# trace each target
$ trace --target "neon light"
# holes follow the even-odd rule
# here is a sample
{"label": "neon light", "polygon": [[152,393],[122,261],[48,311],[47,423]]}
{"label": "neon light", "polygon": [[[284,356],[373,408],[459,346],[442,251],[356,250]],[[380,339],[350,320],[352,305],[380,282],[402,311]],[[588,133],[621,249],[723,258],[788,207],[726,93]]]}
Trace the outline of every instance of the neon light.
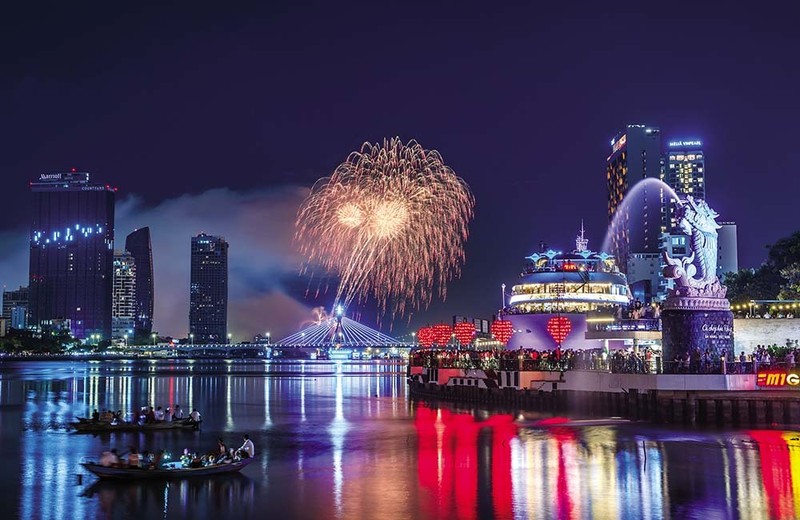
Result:
{"label": "neon light", "polygon": [[698,140],[678,140],[676,141],[670,141],[668,145],[670,147],[681,147],[698,146],[702,146],[702,141]]}
{"label": "neon light", "polygon": [[757,373],[756,385],[762,387],[796,387],[800,385],[800,373],[792,371],[793,372],[783,371],[766,371]]}

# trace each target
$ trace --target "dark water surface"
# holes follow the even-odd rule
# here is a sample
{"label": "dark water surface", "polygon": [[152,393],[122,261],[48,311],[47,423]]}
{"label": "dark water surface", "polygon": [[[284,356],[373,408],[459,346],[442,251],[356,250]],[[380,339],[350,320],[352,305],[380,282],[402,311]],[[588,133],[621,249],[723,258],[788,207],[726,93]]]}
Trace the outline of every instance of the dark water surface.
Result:
{"label": "dark water surface", "polygon": [[[401,364],[371,362],[266,363],[262,361],[197,361],[21,362],[0,364],[0,501],[8,518],[347,518],[634,518],[797,518],[800,514],[800,432],[768,430],[694,430],[639,424],[567,424],[535,414],[492,412],[410,402]],[[205,451],[215,449],[217,437],[238,448],[243,433],[249,433],[256,444],[257,460],[236,477],[156,483],[105,484],[85,474],[78,462],[111,447],[179,451],[186,447]],[[98,408],[133,410],[147,404],[199,409],[205,417],[201,432],[118,433],[95,436],[70,432],[65,424]]]}

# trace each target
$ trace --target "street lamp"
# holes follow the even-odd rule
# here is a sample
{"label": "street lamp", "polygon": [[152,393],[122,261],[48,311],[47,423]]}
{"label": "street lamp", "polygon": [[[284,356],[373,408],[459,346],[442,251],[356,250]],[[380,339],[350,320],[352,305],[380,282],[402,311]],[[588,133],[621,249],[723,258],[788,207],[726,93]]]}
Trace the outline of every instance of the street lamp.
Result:
{"label": "street lamp", "polygon": [[193,345],[193,342],[194,334],[191,333],[189,334],[191,345]]}
{"label": "street lamp", "polygon": [[151,335],[153,343],[153,346],[155,346],[156,342],[156,336],[158,336],[155,333],[151,334]]}
{"label": "street lamp", "polygon": [[232,343],[231,342],[232,334],[230,333],[227,334],[228,344]]}
{"label": "street lamp", "polygon": [[266,332],[266,334],[267,344],[271,344],[271,336],[270,332]]}
{"label": "street lamp", "polygon": [[411,333],[412,337],[412,345],[415,345],[416,343],[416,332],[413,332]]}
{"label": "street lamp", "polygon": [[128,334],[124,334],[125,347],[129,346],[128,345]]}

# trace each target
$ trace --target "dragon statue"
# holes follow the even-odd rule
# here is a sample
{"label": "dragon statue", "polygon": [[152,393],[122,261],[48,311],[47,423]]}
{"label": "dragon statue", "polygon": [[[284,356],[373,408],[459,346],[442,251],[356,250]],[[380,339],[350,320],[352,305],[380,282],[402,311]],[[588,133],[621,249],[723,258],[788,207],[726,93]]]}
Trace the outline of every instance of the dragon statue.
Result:
{"label": "dragon statue", "polygon": [[676,280],[676,288],[679,293],[712,293],[716,296],[725,289],[721,286],[716,274],[718,249],[718,230],[721,226],[716,223],[717,213],[702,199],[695,200],[692,196],[687,196],[685,200],[678,200],[676,214],[678,225],[682,232],[688,236],[691,253],[683,258],[672,258],[665,250],[663,254],[666,265],[664,269],[664,277]]}

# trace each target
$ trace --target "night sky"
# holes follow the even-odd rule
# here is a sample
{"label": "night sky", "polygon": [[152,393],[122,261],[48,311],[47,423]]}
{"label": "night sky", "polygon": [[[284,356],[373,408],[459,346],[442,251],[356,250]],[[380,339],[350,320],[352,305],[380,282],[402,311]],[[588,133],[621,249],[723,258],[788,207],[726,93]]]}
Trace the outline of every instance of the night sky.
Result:
{"label": "night sky", "polygon": [[[64,2],[2,8],[0,15],[0,126],[3,197],[0,224],[0,283],[10,287],[27,282],[27,243],[29,182],[40,173],[73,167],[92,172],[93,180],[118,186],[131,226],[150,225],[156,241],[177,243],[176,254],[154,250],[155,263],[175,262],[188,271],[189,234],[204,231],[227,235],[232,253],[246,238],[279,257],[268,270],[231,265],[250,298],[279,293],[299,297],[291,275],[298,261],[271,245],[273,238],[288,248],[292,212],[308,187],[365,142],[396,136],[436,149],[475,192],[476,208],[463,276],[450,284],[449,299],[412,318],[415,325],[460,314],[489,317],[500,304],[500,283],[513,284],[526,256],[542,241],[560,249],[571,249],[582,218],[592,247],[600,247],[606,228],[605,160],[610,152],[609,140],[628,123],[660,126],[664,138],[701,138],[705,144],[708,200],[724,220],[738,223],[740,267],[756,266],[764,259],[766,245],[800,228],[796,211],[800,158],[797,122],[800,118],[800,39],[791,2],[782,7],[760,1],[749,10],[726,3],[724,9],[681,3],[555,2],[508,5],[501,2],[396,3],[268,2],[223,10],[191,2],[160,5]],[[215,196],[271,221],[245,235],[203,222],[192,202]],[[166,221],[159,220],[177,201],[184,203],[185,236],[166,236]],[[265,326],[288,333],[296,323],[280,324],[263,315],[241,318],[240,334]],[[169,324],[155,316],[162,333],[185,334],[186,323]],[[188,279],[156,293],[188,292]],[[117,243],[130,231],[117,221]],[[298,313],[315,302],[299,300]],[[258,253],[240,259],[259,263]],[[242,213],[237,218],[251,222],[254,215]],[[187,308],[175,311],[186,322]]]}

